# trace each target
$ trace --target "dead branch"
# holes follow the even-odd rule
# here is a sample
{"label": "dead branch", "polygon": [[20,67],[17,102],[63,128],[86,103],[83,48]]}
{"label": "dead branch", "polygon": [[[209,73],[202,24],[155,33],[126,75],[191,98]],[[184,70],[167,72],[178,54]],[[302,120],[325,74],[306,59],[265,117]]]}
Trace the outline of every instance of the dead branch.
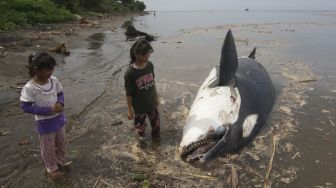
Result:
{"label": "dead branch", "polygon": [[231,171],[231,179],[230,177],[231,184],[231,188],[238,188],[239,181],[238,177],[237,170],[234,166],[232,166]]}
{"label": "dead branch", "polygon": [[260,178],[264,178],[263,175],[262,175],[258,172],[250,167],[243,163],[243,169],[249,171],[251,173],[252,173]]}
{"label": "dead branch", "polygon": [[216,179],[215,178],[210,176],[201,175],[199,174],[194,174],[190,173],[182,172],[183,174],[196,177],[201,178],[207,179],[212,181]]}
{"label": "dead branch", "polygon": [[167,172],[169,171],[164,172],[160,171],[156,171],[158,172],[155,172],[155,174],[166,176],[168,176],[178,180],[191,182],[191,180],[185,179],[178,177],[174,176],[172,172]]}
{"label": "dead branch", "polygon": [[96,187],[102,175],[100,175],[95,182],[94,186],[93,187],[93,188],[97,188]]}
{"label": "dead branch", "polygon": [[101,182],[105,184],[110,187],[114,187],[109,183],[108,183],[102,179],[100,179],[100,183]]}
{"label": "dead branch", "polygon": [[270,188],[271,186],[271,182],[269,180],[269,176],[272,169],[273,163],[274,158],[275,154],[277,140],[277,136],[275,135],[273,135],[272,143],[273,143],[272,153],[268,167],[268,169],[266,175],[265,174],[264,188]]}
{"label": "dead branch", "polygon": [[318,80],[315,78],[311,78],[313,79],[309,79],[297,81],[297,83],[301,83],[314,82]]}
{"label": "dead branch", "polygon": [[298,152],[294,153],[296,154],[290,159],[294,160],[295,158],[300,156],[300,153]]}
{"label": "dead branch", "polygon": [[75,137],[68,140],[66,141],[69,143],[78,138],[86,134],[86,132],[87,134],[89,130],[85,130],[87,131],[84,131],[77,136],[75,136]]}

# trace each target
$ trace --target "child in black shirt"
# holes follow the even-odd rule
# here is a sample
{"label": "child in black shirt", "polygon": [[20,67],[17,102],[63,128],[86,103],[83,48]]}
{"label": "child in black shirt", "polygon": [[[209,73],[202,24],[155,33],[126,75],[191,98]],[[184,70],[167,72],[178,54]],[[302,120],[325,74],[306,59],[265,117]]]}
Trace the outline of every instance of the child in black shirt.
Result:
{"label": "child in black shirt", "polygon": [[158,97],[155,85],[154,78],[155,77],[153,64],[149,60],[150,54],[154,50],[146,39],[139,39],[131,46],[130,53],[131,61],[129,66],[125,73],[124,77],[125,81],[124,85],[125,87],[127,100],[128,110],[128,118],[134,120],[135,127],[139,136],[140,141],[144,141],[145,135],[146,122],[145,120],[147,115],[149,119],[152,129],[152,139],[156,139],[160,137],[160,119],[158,109]]}

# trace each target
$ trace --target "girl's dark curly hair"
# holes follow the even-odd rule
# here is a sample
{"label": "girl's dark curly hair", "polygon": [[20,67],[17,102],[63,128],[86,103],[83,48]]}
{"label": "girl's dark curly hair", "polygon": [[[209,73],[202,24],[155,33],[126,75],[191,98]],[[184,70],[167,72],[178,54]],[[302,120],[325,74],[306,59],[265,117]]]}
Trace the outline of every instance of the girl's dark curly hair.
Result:
{"label": "girl's dark curly hair", "polygon": [[56,62],[54,58],[47,53],[45,52],[39,52],[35,54],[31,54],[29,57],[29,62],[27,66],[25,67],[27,67],[29,71],[29,75],[32,77],[35,76],[36,72],[36,70],[40,70],[44,68],[48,68],[53,69],[56,64]]}
{"label": "girl's dark curly hair", "polygon": [[152,47],[149,43],[149,41],[144,38],[140,38],[142,39],[138,39],[132,46],[130,50],[130,56],[131,60],[130,63],[132,63],[136,61],[136,54],[144,54],[142,55],[149,53],[147,52],[152,53],[154,51]]}

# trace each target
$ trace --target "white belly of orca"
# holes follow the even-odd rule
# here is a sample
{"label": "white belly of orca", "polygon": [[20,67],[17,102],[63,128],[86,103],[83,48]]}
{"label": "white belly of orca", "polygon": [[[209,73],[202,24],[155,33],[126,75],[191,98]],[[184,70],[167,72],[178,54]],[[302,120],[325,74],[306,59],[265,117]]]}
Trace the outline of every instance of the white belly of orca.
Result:
{"label": "white belly of orca", "polygon": [[213,132],[218,134],[222,134],[225,128],[225,125],[232,124],[236,122],[238,118],[241,100],[240,97],[239,92],[236,87],[234,89],[237,95],[234,100],[231,95],[231,91],[230,87],[225,86],[219,87],[209,87],[216,82],[218,73],[218,67],[214,67],[211,72],[200,88],[196,97],[191,107],[186,123],[183,133],[183,138],[181,144],[182,147],[186,145],[190,144],[206,137],[208,135],[204,132]]}

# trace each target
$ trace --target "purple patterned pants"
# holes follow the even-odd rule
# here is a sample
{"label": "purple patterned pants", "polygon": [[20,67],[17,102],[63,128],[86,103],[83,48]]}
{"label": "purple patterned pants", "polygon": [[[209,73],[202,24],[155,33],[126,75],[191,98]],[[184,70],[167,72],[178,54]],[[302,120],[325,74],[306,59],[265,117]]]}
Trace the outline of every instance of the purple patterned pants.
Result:
{"label": "purple patterned pants", "polygon": [[47,171],[52,172],[58,169],[58,165],[62,165],[66,163],[65,156],[65,132],[64,127],[63,127],[56,132],[54,132],[46,134],[40,134],[39,136],[40,140],[40,144],[41,156],[44,163]]}
{"label": "purple patterned pants", "polygon": [[135,114],[134,122],[136,130],[139,136],[145,136],[146,120],[146,116],[148,116],[151,125],[152,131],[152,136],[157,136],[160,132],[160,120],[159,113],[157,108],[151,112],[146,114]]}

